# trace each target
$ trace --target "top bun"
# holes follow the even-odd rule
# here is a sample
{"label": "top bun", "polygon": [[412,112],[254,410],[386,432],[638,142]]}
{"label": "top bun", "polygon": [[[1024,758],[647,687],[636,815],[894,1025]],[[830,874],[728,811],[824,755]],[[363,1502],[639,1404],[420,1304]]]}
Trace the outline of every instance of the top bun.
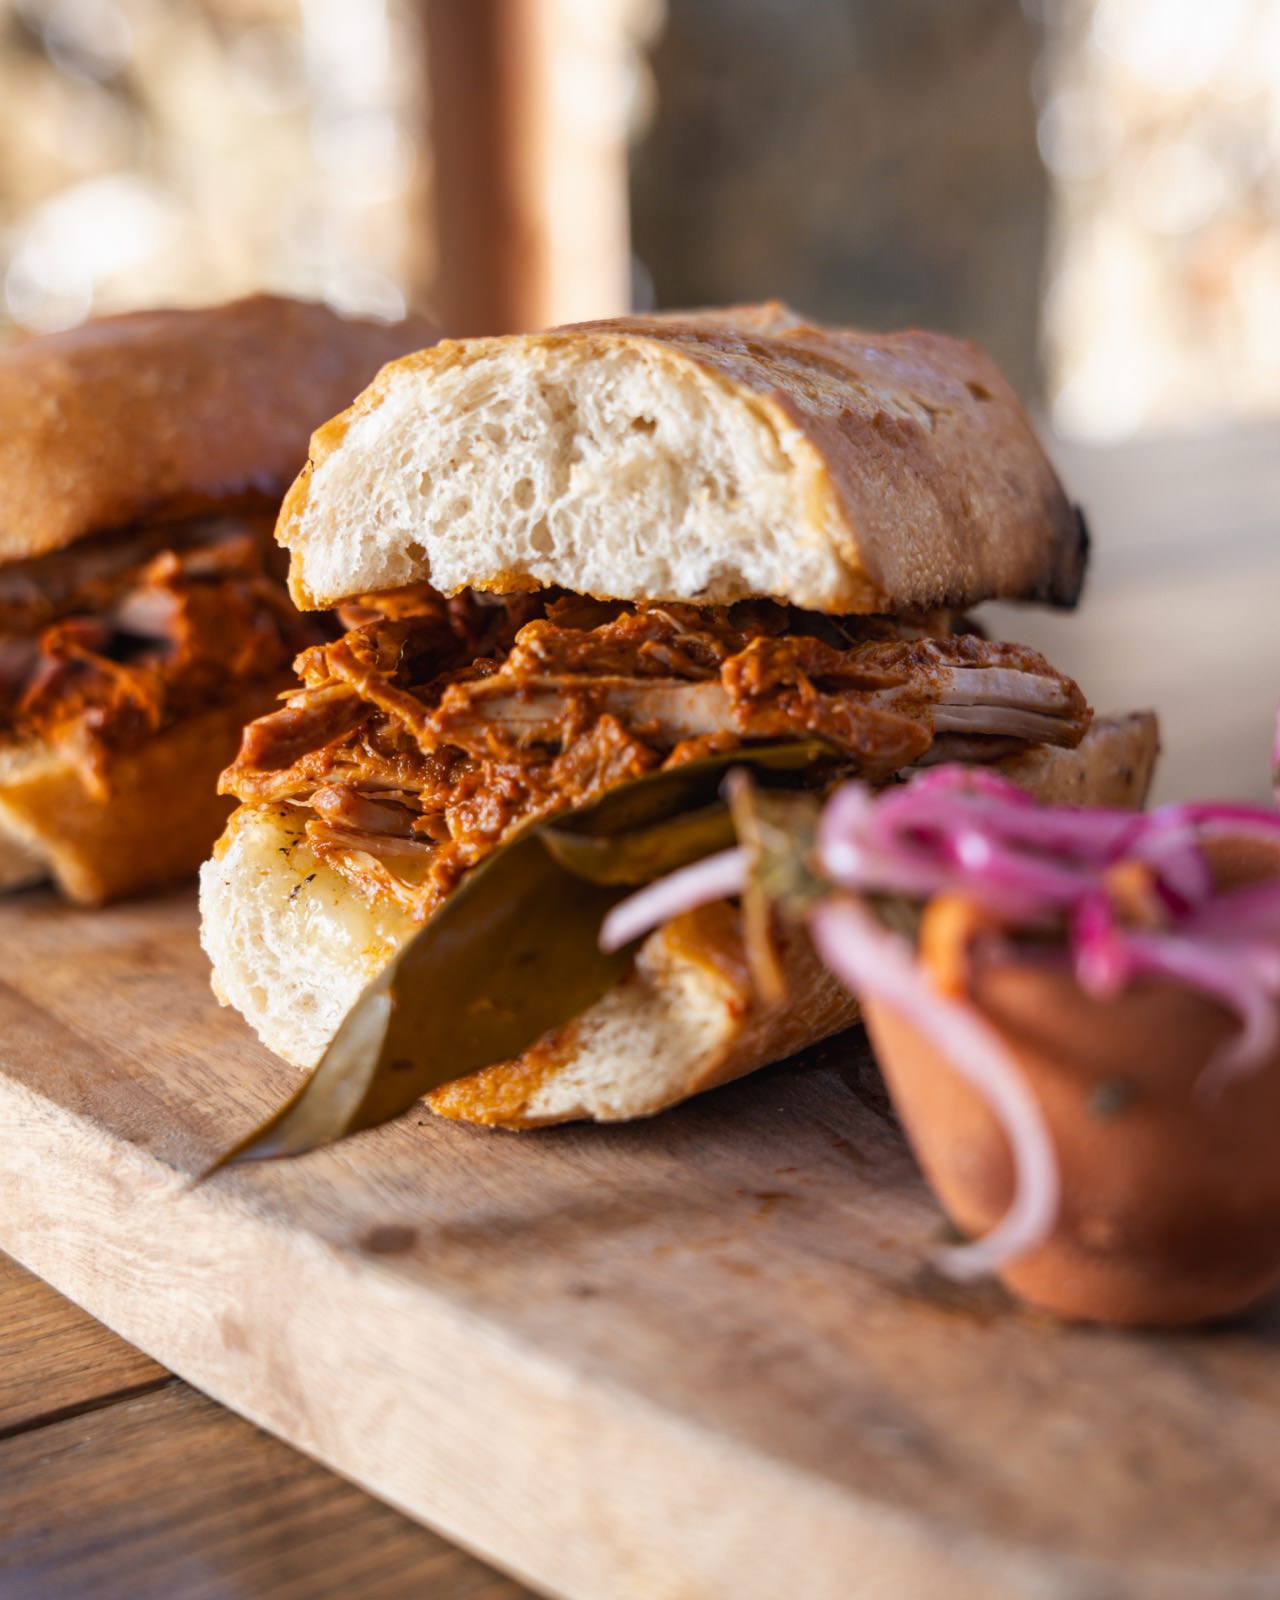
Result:
{"label": "top bun", "polygon": [[1086,558],[1086,535],[1016,397],[992,362],[976,346],[933,333],[870,334],[814,326],[778,304],[580,324],[533,335],[446,342],[388,365],[351,408],[315,433],[309,464],[286,498],[276,536],[292,553],[290,586],[299,605],[312,608],[425,580],[447,594],[466,587],[500,592],[552,585],[603,598],[724,603],[765,596],[832,613],[911,611],[1011,597],[1071,606],[1079,594]]}
{"label": "top bun", "polygon": [[149,311],[99,319],[70,330],[0,347],[0,560],[9,561],[54,551],[85,537],[139,523],[172,521],[209,512],[275,508],[305,457],[309,432],[366,386],[384,362],[430,342],[435,331],[420,319],[391,324],[342,317],[321,305],[262,295],[210,309]]}

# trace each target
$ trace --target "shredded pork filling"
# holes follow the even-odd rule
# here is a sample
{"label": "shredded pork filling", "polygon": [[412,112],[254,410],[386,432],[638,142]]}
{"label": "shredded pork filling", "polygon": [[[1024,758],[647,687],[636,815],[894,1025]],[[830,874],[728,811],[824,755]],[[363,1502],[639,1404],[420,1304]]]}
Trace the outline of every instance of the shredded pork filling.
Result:
{"label": "shredded pork filling", "polygon": [[306,836],[314,851],[374,900],[388,898],[424,921],[470,868],[517,827],[657,768],[765,740],[818,736],[843,757],[842,773],[878,783],[951,750],[981,761],[1036,742],[1072,747],[1082,739],[1091,714],[1078,688],[1033,651],[954,629],[951,617],[832,619],[765,602],[718,608],[652,604],[627,607],[550,594],[489,600],[465,594],[447,600],[422,587],[345,609],[343,637],[305,652],[296,663],[303,683],[280,710],[251,724],[222,788],[247,802],[286,802],[307,810]]}
{"label": "shredded pork filling", "polygon": [[50,555],[0,568],[0,740],[50,744],[73,758],[93,786],[104,786],[111,758],[176,720],[232,698],[250,684],[279,682],[300,650],[324,636],[314,621],[299,616],[289,600],[268,518],[207,519],[98,537]]}

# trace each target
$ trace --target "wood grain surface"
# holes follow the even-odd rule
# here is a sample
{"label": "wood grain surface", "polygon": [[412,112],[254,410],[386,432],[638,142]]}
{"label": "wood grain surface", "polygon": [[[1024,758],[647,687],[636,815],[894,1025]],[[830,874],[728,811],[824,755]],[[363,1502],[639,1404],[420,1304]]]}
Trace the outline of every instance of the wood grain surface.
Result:
{"label": "wood grain surface", "polygon": [[125,1394],[137,1394],[169,1381],[164,1368],[128,1345],[5,1256],[0,1256],[0,1440],[39,1424],[93,1408]]}
{"label": "wood grain surface", "polygon": [[278,1600],[438,1600],[520,1600],[528,1591],[447,1544],[176,1380],[164,1387],[0,1442],[0,1592],[9,1600]]}
{"label": "wood grain surface", "polygon": [[529,1592],[192,1390],[9,1258],[0,1254],[0,1592],[6,1600],[81,1600],[340,1600],[355,1595],[402,1600],[529,1600]]}
{"label": "wood grain surface", "polygon": [[971,1597],[1253,1597],[1280,1593],[1280,1317],[1275,1310],[1209,1336],[1138,1338],[1067,1329],[1014,1309],[997,1290],[950,1288],[921,1266],[939,1223],[856,1036],[643,1124],[512,1136],[440,1123],[423,1114],[298,1163],[231,1173],[197,1189],[189,1181],[220,1145],[277,1102],[294,1079],[209,998],[188,896],[85,918],[32,893],[0,910],[5,970],[0,986],[0,1243],[119,1332],[203,1390],[542,1590],[585,1600],[737,1600]]}

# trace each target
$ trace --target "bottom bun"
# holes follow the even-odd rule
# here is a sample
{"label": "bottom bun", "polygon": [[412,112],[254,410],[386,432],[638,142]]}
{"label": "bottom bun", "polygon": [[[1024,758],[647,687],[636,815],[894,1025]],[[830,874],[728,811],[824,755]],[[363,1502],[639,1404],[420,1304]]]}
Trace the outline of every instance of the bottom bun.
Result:
{"label": "bottom bun", "polygon": [[17,839],[0,832],[0,893],[25,888],[45,881],[48,876],[47,863],[42,855]]}
{"label": "bottom bun", "polygon": [[1146,802],[1159,752],[1159,735],[1156,715],[1148,711],[1095,719],[1081,744],[1073,751],[1045,745],[995,763],[996,769],[1047,804],[1093,806],[1140,809]]}
{"label": "bottom bun", "polygon": [[0,745],[0,891],[49,879],[72,901],[88,906],[148,891],[194,874],[226,821],[232,803],[216,793],[219,774],[235,754],[244,724],[271,708],[280,684],[261,685],[236,701],[184,719],[110,761],[107,793],[96,792],[72,762],[54,749],[31,744]]}
{"label": "bottom bun", "polygon": [[[517,1129],[579,1119],[614,1121],[644,1116],[795,1053],[853,1024],[858,1006],[819,961],[799,929],[780,933],[780,955],[789,993],[785,1006],[765,1007],[751,990],[736,909],[722,902],[682,917],[653,932],[640,948],[633,971],[583,1016],[542,1039],[519,1059],[484,1069],[435,1092],[427,1101],[442,1116]],[[243,1014],[268,1047],[299,1066],[314,1064],[361,991],[417,926],[394,906],[370,906],[344,878],[316,858],[305,843],[301,813],[284,806],[241,806],[201,873],[202,942],[213,963],[215,993]],[[1039,750],[1000,762],[1000,769],[1031,791],[1054,802],[1140,806],[1145,800],[1158,748],[1155,717],[1144,713],[1096,721],[1077,751]]]}

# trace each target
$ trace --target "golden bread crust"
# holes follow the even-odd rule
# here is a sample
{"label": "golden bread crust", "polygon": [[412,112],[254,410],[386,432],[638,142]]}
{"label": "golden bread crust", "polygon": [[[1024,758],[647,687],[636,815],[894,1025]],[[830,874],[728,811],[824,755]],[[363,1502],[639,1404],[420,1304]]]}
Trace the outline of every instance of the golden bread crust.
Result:
{"label": "golden bread crust", "polygon": [[[74,765],[55,752],[14,746],[0,747],[0,852],[41,865],[38,877],[50,877],[66,897],[81,905],[95,905],[152,890],[195,873],[227,821],[234,804],[217,793],[217,776],[236,751],[244,724],[272,707],[277,692],[288,686],[283,682],[256,685],[238,699],[177,722],[137,747],[114,758],[108,771],[109,793],[94,793]],[[34,866],[23,881],[35,881]],[[17,880],[0,887],[17,887]]]}
{"label": "golden bread crust", "polygon": [[43,857],[16,839],[0,833],[0,894],[41,883],[48,875],[48,870]]}
{"label": "golden bread crust", "polygon": [[858,1018],[858,1005],[815,955],[804,930],[778,927],[774,946],[788,991],[782,1006],[763,1006],[755,996],[746,964],[739,910],[721,902],[684,915],[651,934],[635,969],[595,1010],[612,1013],[611,1023],[629,1019],[638,1050],[642,1050],[654,1014],[694,1004],[707,1018],[698,1049],[681,1054],[676,1075],[662,1071],[672,1062],[649,1062],[644,1082],[631,1088],[612,1085],[617,1111],[606,1112],[599,1094],[590,1093],[585,1103],[574,1103],[571,1071],[598,1054],[607,1071],[614,1050],[613,1027],[605,1050],[598,1049],[591,1014],[549,1035],[515,1061],[497,1064],[435,1091],[426,1101],[434,1111],[450,1119],[511,1128],[544,1126],[586,1117],[601,1121],[649,1115],[778,1060],[852,1025]]}
{"label": "golden bread crust", "polygon": [[1087,535],[1013,390],[992,360],[976,344],[925,330],[875,333],[819,326],[775,302],[705,314],[676,314],[583,325],[654,340],[685,354],[774,413],[778,427],[796,426],[815,452],[841,510],[843,556],[869,585],[859,611],[899,611],[936,606],[969,606],[988,598],[1015,597],[1071,607],[1080,596],[1087,555]]}
{"label": "golden bread crust", "polygon": [[17,560],[64,547],[84,537],[146,521],[172,521],[215,510],[275,508],[304,458],[311,426],[348,403],[386,361],[431,342],[436,331],[417,319],[391,324],[342,317],[321,305],[262,295],[210,309],[146,311],[96,320],[67,331],[0,348],[0,561]]}
{"label": "golden bread crust", "polygon": [[1139,712],[1095,719],[1081,746],[1072,751],[1042,745],[996,763],[996,769],[1049,804],[1103,806],[1139,809],[1146,803],[1160,749],[1157,717],[1151,712]]}

